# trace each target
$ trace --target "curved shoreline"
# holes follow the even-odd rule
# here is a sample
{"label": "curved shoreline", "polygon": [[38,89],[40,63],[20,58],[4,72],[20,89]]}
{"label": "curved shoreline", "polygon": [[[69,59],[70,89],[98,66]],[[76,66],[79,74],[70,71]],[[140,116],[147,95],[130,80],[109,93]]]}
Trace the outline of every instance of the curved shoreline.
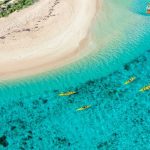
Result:
{"label": "curved shoreline", "polygon": [[[61,0],[63,1],[55,0],[46,0],[44,1],[40,0],[39,2],[32,6],[23,10],[18,13],[16,12],[12,14],[6,18],[0,19],[0,37],[4,37],[0,39],[0,78],[4,80],[10,79],[14,79],[31,75],[33,75],[57,68],[69,63],[80,58],[83,51],[87,50],[87,46],[89,42],[90,34],[90,29],[97,11],[97,6],[98,0],[91,1],[89,0],[72,0],[70,3],[70,0]],[[16,19],[15,23],[12,22]]]}

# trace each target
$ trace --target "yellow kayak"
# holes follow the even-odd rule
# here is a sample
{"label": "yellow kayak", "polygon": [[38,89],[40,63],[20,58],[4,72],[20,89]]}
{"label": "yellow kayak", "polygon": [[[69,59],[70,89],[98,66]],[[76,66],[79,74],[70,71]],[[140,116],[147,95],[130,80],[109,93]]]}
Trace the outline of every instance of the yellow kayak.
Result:
{"label": "yellow kayak", "polygon": [[144,92],[145,91],[150,90],[150,85],[146,86],[139,90],[140,92]]}
{"label": "yellow kayak", "polygon": [[134,75],[133,77],[132,77],[123,84],[127,84],[126,85],[134,81],[136,78]]}
{"label": "yellow kayak", "polygon": [[91,105],[86,105],[88,106],[83,106],[80,108],[76,109],[76,111],[82,111],[91,107]]}
{"label": "yellow kayak", "polygon": [[70,92],[60,93],[59,96],[69,96],[77,93],[74,91],[68,91]]}

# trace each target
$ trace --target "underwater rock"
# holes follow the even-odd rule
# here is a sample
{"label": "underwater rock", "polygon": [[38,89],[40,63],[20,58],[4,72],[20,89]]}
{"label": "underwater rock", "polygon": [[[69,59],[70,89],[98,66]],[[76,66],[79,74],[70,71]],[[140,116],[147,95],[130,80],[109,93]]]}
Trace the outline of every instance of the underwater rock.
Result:
{"label": "underwater rock", "polygon": [[116,148],[117,146],[118,134],[117,133],[113,133],[110,138],[109,140],[108,138],[108,140],[104,142],[100,142],[97,146],[97,149],[118,149]]}
{"label": "underwater rock", "polygon": [[8,145],[7,139],[5,135],[4,135],[0,137],[0,145],[4,146],[2,147],[7,147]]}
{"label": "underwater rock", "polygon": [[39,139],[41,142],[43,140],[40,136]]}
{"label": "underwater rock", "polygon": [[60,138],[62,137],[56,137],[54,141],[53,141],[55,144],[56,145],[60,146],[59,147],[60,149],[62,145],[70,146],[72,144],[64,137]]}
{"label": "underwater rock", "polygon": [[32,139],[32,136],[28,135],[27,139],[29,140]]}
{"label": "underwater rock", "polygon": [[53,90],[54,94],[55,93],[59,92],[59,90]]}
{"label": "underwater rock", "polygon": [[20,146],[20,150],[25,150],[25,148],[21,147]]}
{"label": "underwater rock", "polygon": [[28,133],[31,134],[32,134],[32,131],[29,130]]}
{"label": "underwater rock", "polygon": [[97,146],[97,149],[107,148],[108,144],[107,142],[101,142],[103,143],[99,143]]}
{"label": "underwater rock", "polygon": [[42,100],[43,104],[45,104],[49,101],[46,99],[44,99]]}
{"label": "underwater rock", "polygon": [[88,85],[93,85],[95,82],[91,80],[89,80],[89,81],[85,83]]}
{"label": "underwater rock", "polygon": [[11,129],[12,130],[16,129],[16,126],[12,126]]}
{"label": "underwater rock", "polygon": [[68,103],[73,103],[75,101],[71,99],[70,100],[69,98]]}
{"label": "underwater rock", "polygon": [[130,67],[127,63],[124,67],[125,70],[129,71],[130,69]]}

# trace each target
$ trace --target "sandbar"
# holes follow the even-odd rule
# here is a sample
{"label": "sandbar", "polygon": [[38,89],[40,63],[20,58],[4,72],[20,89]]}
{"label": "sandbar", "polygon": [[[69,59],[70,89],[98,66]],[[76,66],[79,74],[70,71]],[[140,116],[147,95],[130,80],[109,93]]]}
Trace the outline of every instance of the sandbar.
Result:
{"label": "sandbar", "polygon": [[25,77],[38,74],[44,72],[61,67],[74,61],[82,57],[86,52],[88,45],[90,42],[90,30],[92,25],[95,20],[96,15],[100,5],[102,5],[102,1],[98,0],[40,0],[33,5],[18,12],[15,12],[4,18],[0,18],[0,80],[16,79],[18,78]]}

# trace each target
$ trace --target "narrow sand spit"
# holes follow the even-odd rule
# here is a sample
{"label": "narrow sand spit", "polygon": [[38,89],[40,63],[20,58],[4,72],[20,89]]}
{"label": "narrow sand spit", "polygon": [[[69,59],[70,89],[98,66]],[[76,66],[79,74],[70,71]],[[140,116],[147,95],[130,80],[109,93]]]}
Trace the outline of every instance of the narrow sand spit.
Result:
{"label": "narrow sand spit", "polygon": [[5,18],[0,18],[0,80],[10,79],[28,76],[51,70],[69,63],[81,57],[81,53],[84,54],[90,38],[90,29],[93,23],[97,10],[97,6],[102,4],[97,0],[40,0],[40,1],[26,9],[16,12]]}

